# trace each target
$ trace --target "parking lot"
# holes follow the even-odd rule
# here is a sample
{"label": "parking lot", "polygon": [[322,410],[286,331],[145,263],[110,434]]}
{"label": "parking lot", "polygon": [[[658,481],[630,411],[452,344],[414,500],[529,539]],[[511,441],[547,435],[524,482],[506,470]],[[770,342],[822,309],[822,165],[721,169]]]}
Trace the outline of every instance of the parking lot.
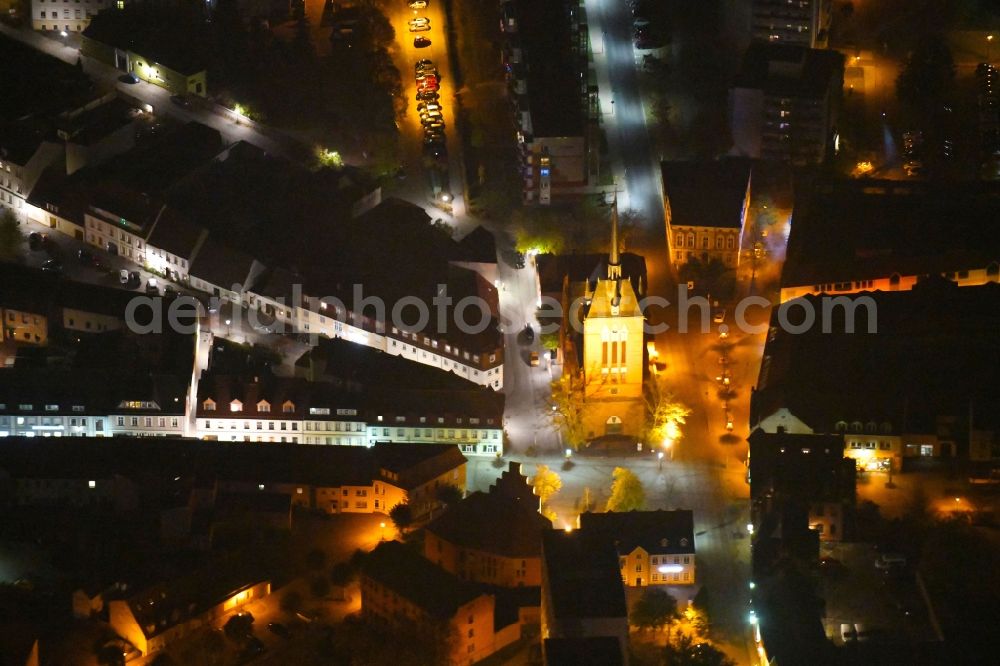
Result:
{"label": "parking lot", "polygon": [[839,646],[844,644],[843,625],[852,625],[853,630],[846,631],[848,642],[894,643],[899,642],[916,643],[935,639],[935,632],[912,566],[901,566],[886,570],[877,569],[875,562],[879,554],[870,543],[828,543],[821,544],[821,558],[833,558],[837,563],[820,569],[830,569],[820,574],[819,593],[826,602],[824,625],[827,637]]}

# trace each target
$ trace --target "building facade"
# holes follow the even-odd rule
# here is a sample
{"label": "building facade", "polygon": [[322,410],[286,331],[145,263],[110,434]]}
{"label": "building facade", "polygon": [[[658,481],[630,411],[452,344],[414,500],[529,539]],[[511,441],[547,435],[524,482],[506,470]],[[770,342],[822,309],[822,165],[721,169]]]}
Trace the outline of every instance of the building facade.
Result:
{"label": "building facade", "polygon": [[670,258],[676,268],[694,259],[703,262],[719,260],[728,268],[738,267],[744,228],[751,197],[751,171],[748,162],[740,160],[727,160],[712,162],[661,162],[661,173],[664,197],[664,209]]}
{"label": "building facade", "polygon": [[89,24],[91,19],[104,9],[114,7],[120,9],[124,4],[123,0],[32,0],[31,5],[32,29],[40,31],[65,32],[82,32]]}
{"label": "building facade", "polygon": [[752,28],[753,38],[760,41],[802,45],[814,48],[826,48],[832,19],[832,0],[752,0]]}
{"label": "building facade", "polygon": [[579,518],[579,529],[589,534],[602,535],[615,544],[619,559],[619,566],[624,584],[628,587],[642,587],[652,585],[694,585],[696,581],[695,540],[692,511],[688,510],[668,511],[633,511],[621,513],[582,513]]}

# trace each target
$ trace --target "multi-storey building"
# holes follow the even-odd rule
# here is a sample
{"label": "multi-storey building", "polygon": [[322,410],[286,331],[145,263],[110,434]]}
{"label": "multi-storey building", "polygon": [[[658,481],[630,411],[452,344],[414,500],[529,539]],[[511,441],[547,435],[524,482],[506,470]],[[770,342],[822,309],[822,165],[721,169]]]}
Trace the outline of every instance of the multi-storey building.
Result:
{"label": "multi-storey building", "polygon": [[579,527],[584,533],[602,536],[614,544],[619,557],[619,565],[623,582],[627,587],[640,587],[652,585],[694,585],[696,581],[695,540],[692,510],[671,510],[594,513],[586,512],[579,516]]}
{"label": "multi-storey building", "polygon": [[365,559],[361,575],[361,603],[363,616],[381,621],[391,626],[404,626],[435,642],[446,650],[441,663],[456,665],[470,665],[481,661],[520,637],[520,625],[515,621],[505,627],[495,628],[496,598],[474,584],[461,580],[432,563],[400,542],[382,542]]}
{"label": "multi-storey building", "polygon": [[614,543],[603,535],[589,534],[582,530],[571,531],[553,530],[543,533],[541,615],[541,638],[546,646],[551,640],[590,641],[604,639],[615,642],[615,658],[601,663],[628,664],[629,621],[625,593]]}
{"label": "multi-storey building", "polygon": [[508,41],[504,54],[513,103],[522,159],[523,195],[526,202],[547,205],[558,197],[578,197],[589,192],[599,159],[587,79],[587,43],[586,24],[582,22],[580,3],[575,0],[544,0],[507,3],[504,10],[516,30],[508,30]]}
{"label": "multi-storey building", "polygon": [[510,463],[510,467],[487,493],[475,492],[428,524],[425,529],[424,557],[464,580],[507,587],[541,586],[541,545],[542,533],[552,528],[551,521],[539,513],[539,500],[521,472],[519,463]]}
{"label": "multi-storey building", "polygon": [[726,160],[714,162],[662,162],[661,166],[668,245],[674,266],[680,266],[694,258],[704,262],[715,258],[733,269],[738,265],[743,232],[751,193],[751,172],[749,164],[742,160]]}
{"label": "multi-storey building", "polygon": [[202,439],[360,446],[372,446],[380,442],[445,442],[455,444],[467,455],[492,455],[503,454],[502,397],[497,394],[472,391],[373,391],[364,396],[337,391],[331,384],[288,378],[256,378],[248,380],[225,376],[208,376],[199,381],[195,434]]}
{"label": "multi-storey building", "polygon": [[0,125],[0,209],[9,209],[20,217],[23,213],[26,199],[45,168],[64,159],[64,147],[59,142],[49,139],[44,126],[36,122],[22,122],[7,126]]}
{"label": "multi-storey building", "polygon": [[[994,185],[973,182],[965,183],[906,182],[865,179],[815,183],[797,196],[780,291],[782,302],[811,294],[839,295],[878,291],[908,291],[929,276],[941,276],[964,287],[1000,281],[1000,237],[990,222],[1000,216],[1000,206]],[[949,220],[948,233],[940,233],[940,220]]]}
{"label": "multi-storey building", "polygon": [[759,429],[750,434],[749,477],[751,488],[752,524],[763,525],[767,514],[783,512],[790,507],[807,515],[809,528],[816,532],[821,540],[832,541],[842,540],[855,504],[856,494],[856,464],[847,457],[843,438],[837,435],[794,434],[786,432],[769,433]]}
{"label": "multi-storey building", "polygon": [[826,48],[832,16],[832,0],[753,0],[752,15],[752,28],[753,38],[759,41],[801,45],[813,48]]}
{"label": "multi-storey building", "polygon": [[825,159],[834,142],[844,74],[844,56],[836,51],[811,49],[807,47],[770,43],[752,43],[745,54],[743,63],[729,94],[730,124],[736,155],[799,165],[819,164]]}
{"label": "multi-storey building", "polygon": [[82,32],[90,23],[91,19],[104,9],[111,8],[123,9],[124,0],[32,0],[31,16],[33,29],[40,31],[65,32]]}

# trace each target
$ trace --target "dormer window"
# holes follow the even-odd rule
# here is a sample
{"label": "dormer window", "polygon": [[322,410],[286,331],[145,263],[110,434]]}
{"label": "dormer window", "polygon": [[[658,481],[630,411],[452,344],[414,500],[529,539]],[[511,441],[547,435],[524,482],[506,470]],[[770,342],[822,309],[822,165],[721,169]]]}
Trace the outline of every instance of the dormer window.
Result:
{"label": "dormer window", "polygon": [[282,406],[282,412],[287,414],[288,413],[294,413],[295,409],[294,403],[290,401],[285,401]]}
{"label": "dormer window", "polygon": [[262,400],[257,403],[256,408],[259,413],[269,413],[271,410],[271,406],[266,400]]}
{"label": "dormer window", "polygon": [[682,538],[681,537],[680,542],[681,547],[687,547],[689,543],[688,539],[686,538]]}
{"label": "dormer window", "polygon": [[243,408],[242,402],[238,400],[233,400],[230,404],[230,411],[235,413],[236,412],[242,412]]}
{"label": "dormer window", "polygon": [[206,399],[203,403],[203,410],[206,411],[212,411],[212,412],[216,411],[216,403],[211,399]]}
{"label": "dormer window", "polygon": [[842,421],[840,421],[835,424],[835,430],[838,432],[846,432],[848,427],[846,422]]}
{"label": "dormer window", "polygon": [[663,547],[668,547],[670,541],[666,538],[662,538],[660,541],[660,546]]}

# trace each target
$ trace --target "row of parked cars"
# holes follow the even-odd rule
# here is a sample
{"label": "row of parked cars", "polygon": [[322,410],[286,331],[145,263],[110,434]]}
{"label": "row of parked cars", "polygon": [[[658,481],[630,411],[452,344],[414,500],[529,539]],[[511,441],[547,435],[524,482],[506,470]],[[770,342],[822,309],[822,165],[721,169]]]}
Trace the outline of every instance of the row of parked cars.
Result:
{"label": "row of parked cars", "polygon": [[437,158],[446,156],[445,126],[439,93],[440,83],[440,73],[431,59],[420,59],[415,65],[415,77],[417,88],[416,98],[417,104],[417,109],[424,132],[424,150],[426,155]]}

